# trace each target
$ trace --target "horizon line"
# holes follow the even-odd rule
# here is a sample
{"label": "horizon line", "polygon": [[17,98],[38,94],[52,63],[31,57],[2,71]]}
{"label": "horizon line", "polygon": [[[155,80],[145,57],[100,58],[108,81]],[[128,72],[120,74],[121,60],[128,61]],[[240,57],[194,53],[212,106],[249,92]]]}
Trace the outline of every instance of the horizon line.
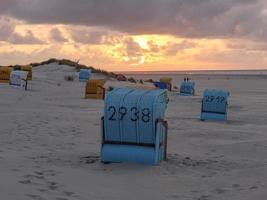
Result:
{"label": "horizon line", "polygon": [[136,70],[122,71],[118,71],[114,70],[113,72],[122,73],[134,73],[141,72],[139,73],[146,72],[156,72],[160,73],[161,72],[166,72],[164,73],[169,72],[169,73],[176,72],[219,72],[217,71],[221,72],[225,72],[240,71],[267,71],[267,68],[259,68],[257,69],[202,69],[196,70],[198,69],[192,70],[152,70],[154,71],[150,70],[147,71],[143,70],[144,71],[140,70]]}

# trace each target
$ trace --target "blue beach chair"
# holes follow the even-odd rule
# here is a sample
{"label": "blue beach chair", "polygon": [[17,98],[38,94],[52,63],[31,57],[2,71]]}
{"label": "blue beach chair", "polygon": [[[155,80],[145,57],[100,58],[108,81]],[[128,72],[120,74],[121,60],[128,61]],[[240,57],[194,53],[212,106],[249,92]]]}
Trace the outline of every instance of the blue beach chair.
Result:
{"label": "blue beach chair", "polygon": [[168,89],[167,86],[167,84],[162,82],[157,81],[155,82],[154,83],[155,87],[159,88],[160,89]]}
{"label": "blue beach chair", "polygon": [[187,82],[185,81],[181,83],[180,88],[180,95],[183,96],[194,96],[195,94],[195,82],[190,82],[192,81]]}
{"label": "blue beach chair", "polygon": [[104,117],[102,117],[102,135],[101,156],[101,160],[103,163],[116,162],[131,162],[152,165],[157,165],[161,160],[166,159],[167,151],[167,121],[164,121],[164,116],[167,105],[167,90],[146,90],[123,88],[115,88],[105,97]]}
{"label": "blue beach chair", "polygon": [[227,118],[228,98],[230,94],[228,91],[222,90],[211,90],[205,89],[205,91],[203,93],[203,97],[202,104],[200,120],[209,120],[222,121],[227,119]]}
{"label": "blue beach chair", "polygon": [[79,73],[79,81],[81,82],[85,82],[89,80],[91,76],[91,70],[89,69],[81,69]]}

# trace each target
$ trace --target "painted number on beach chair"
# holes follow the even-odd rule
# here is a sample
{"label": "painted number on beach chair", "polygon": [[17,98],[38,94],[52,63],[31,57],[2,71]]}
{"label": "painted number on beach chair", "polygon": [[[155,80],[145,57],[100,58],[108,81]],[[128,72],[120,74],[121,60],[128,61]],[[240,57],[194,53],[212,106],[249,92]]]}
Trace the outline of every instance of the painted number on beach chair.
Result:
{"label": "painted number on beach chair", "polygon": [[139,120],[139,111],[136,107],[132,107],[131,110],[132,116],[131,117],[131,121],[135,122]]}
{"label": "painted number on beach chair", "polygon": [[142,111],[142,121],[146,123],[148,123],[150,119],[150,110],[148,108],[144,108]]}
{"label": "painted number on beach chair", "polygon": [[[151,115],[150,110],[149,108],[145,108],[141,110],[141,112],[136,107],[132,107],[130,110],[131,112],[130,117],[131,121],[135,122],[139,120],[141,118],[141,119],[144,123],[148,123],[149,122],[151,117],[149,116]],[[117,120],[116,117],[117,110],[116,110],[115,106],[109,106],[108,109],[109,113],[110,111],[109,120],[111,121],[115,121]],[[127,115],[128,111],[126,107],[119,107],[118,112],[119,113],[118,120],[123,120],[126,115]],[[141,117],[140,114],[140,112],[141,113]]]}
{"label": "painted number on beach chair", "polygon": [[215,96],[217,97],[213,96],[205,96],[205,102],[213,103],[211,102],[218,103],[223,103],[225,101],[225,97],[221,96]]}
{"label": "painted number on beach chair", "polygon": [[124,117],[127,113],[127,108],[123,107],[120,107],[119,110],[120,118],[118,119],[123,120]]}
{"label": "painted number on beach chair", "polygon": [[115,118],[116,112],[116,108],[113,106],[111,106],[108,108],[109,109],[107,110],[112,112],[109,118],[110,121],[114,121],[117,119]]}

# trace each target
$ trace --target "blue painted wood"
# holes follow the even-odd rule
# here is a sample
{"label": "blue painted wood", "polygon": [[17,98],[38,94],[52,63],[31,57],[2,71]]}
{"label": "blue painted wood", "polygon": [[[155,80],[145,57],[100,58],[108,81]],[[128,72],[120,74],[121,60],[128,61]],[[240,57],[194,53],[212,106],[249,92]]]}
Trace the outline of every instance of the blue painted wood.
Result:
{"label": "blue painted wood", "polygon": [[90,79],[91,75],[91,70],[89,69],[80,69],[79,76],[79,81],[84,82]]}
{"label": "blue painted wood", "polygon": [[158,164],[163,158],[164,150],[163,145],[163,141],[165,138],[166,131],[160,123],[156,124],[157,119],[164,119],[165,112],[167,105],[167,90],[146,90],[123,88],[115,88],[105,97],[103,132],[103,141],[101,153],[101,160],[104,162],[134,162],[150,164]]}
{"label": "blue painted wood", "polygon": [[185,81],[181,83],[180,88],[180,95],[183,96],[194,96],[195,92],[195,82],[189,81]]}
{"label": "blue painted wood", "polygon": [[13,86],[20,87],[24,88],[26,91],[27,87],[26,89],[27,84],[27,80],[28,72],[19,70],[15,71],[12,71],[10,75],[10,80],[9,84]]}
{"label": "blue painted wood", "polygon": [[168,89],[167,86],[167,84],[162,82],[157,81],[155,82],[154,83],[155,87],[162,89]]}
{"label": "blue painted wood", "polygon": [[228,91],[222,90],[213,90],[205,89],[203,93],[203,96],[201,114],[200,119],[203,120],[226,120],[227,118],[228,98],[230,94]]}

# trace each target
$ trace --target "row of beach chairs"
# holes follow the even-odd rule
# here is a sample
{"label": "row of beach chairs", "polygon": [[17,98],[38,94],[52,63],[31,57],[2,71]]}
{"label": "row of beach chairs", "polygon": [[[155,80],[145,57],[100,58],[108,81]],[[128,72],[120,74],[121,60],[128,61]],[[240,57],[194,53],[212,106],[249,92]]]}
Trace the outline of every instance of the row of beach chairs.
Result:
{"label": "row of beach chairs", "polygon": [[[168,102],[167,90],[145,90],[125,88],[116,88],[108,93],[105,98],[104,115],[102,118],[102,132],[101,155],[101,160],[103,163],[118,162],[132,162],[151,165],[157,165],[163,160],[167,160],[167,144],[168,124],[164,117]],[[206,89],[203,94],[203,97],[201,109],[200,120],[212,120],[221,121],[226,120],[228,103],[229,92],[221,90],[210,90]]]}
{"label": "row of beach chairs", "polygon": [[[160,89],[156,90],[148,90],[129,88],[115,88],[107,93],[105,97],[104,80],[89,80],[86,84],[86,98],[92,98],[105,99],[104,110],[104,115],[101,120],[102,139],[101,146],[101,161],[104,163],[112,163],[131,162],[152,165],[157,165],[163,160],[167,160],[167,144],[168,124],[164,117],[168,102],[167,90],[171,89],[171,79],[162,79],[158,82],[153,83]],[[227,113],[229,92],[224,90],[212,90],[206,89],[203,93],[200,116],[200,120],[204,121],[207,120],[224,121],[227,117]],[[191,96],[195,95],[195,82],[191,81],[183,81],[180,86],[180,96]],[[168,88],[167,85],[164,81],[168,83]]]}
{"label": "row of beach chairs", "polygon": [[[132,88],[114,88],[106,94],[104,86],[106,80],[90,80],[91,74],[91,70],[81,70],[79,76],[80,81],[86,82],[85,93],[85,98],[96,99],[104,99],[104,114],[101,120],[101,161],[104,163],[110,163],[131,162],[152,165],[157,165],[163,160],[167,159],[168,124],[165,118],[165,112],[169,101],[167,92],[171,87],[171,79],[162,79],[157,83],[153,83],[158,85],[160,89],[149,90]],[[227,119],[227,113],[229,92],[222,90],[214,90],[206,89],[203,93],[200,116],[200,120],[211,120],[222,121]],[[12,73],[16,77],[24,74],[23,80],[30,80],[32,76],[31,68],[24,68],[18,71],[13,71],[9,68],[0,68],[0,80],[4,80],[7,82],[14,83],[9,79],[13,79]],[[180,95],[185,96],[193,96],[195,93],[195,83],[192,81],[183,81],[180,86]],[[160,83],[165,83],[164,88]]]}

